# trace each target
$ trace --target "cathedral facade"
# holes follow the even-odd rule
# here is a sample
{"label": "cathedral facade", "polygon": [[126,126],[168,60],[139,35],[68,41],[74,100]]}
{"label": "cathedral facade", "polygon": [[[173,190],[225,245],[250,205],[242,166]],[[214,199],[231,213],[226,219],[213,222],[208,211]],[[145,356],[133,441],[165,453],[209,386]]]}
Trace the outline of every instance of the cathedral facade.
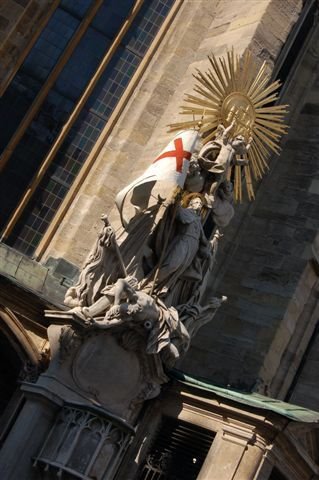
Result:
{"label": "cathedral facade", "polygon": [[[28,1],[4,0],[0,8],[0,77],[1,153],[0,334],[1,350],[0,441],[0,478],[4,480],[62,479],[111,480],[313,480],[319,478],[319,391],[318,378],[319,172],[318,168],[319,84],[318,61],[319,49],[318,4],[316,0],[127,0],[58,0]],[[287,133],[280,138],[270,129],[269,143],[278,141],[280,150],[269,155],[262,179],[254,184],[253,198],[228,201],[228,184],[250,183],[240,175],[246,167],[237,161],[241,180],[227,173],[228,166],[197,153],[206,175],[200,188],[179,176],[175,184],[192,193],[174,204],[145,187],[147,181],[157,183],[161,163],[174,154],[174,173],[182,175],[185,162],[192,159],[205,116],[214,116],[208,105],[184,118],[179,109],[196,95],[196,79],[210,68],[208,56],[214,59],[218,81],[205,77],[211,86],[210,101],[219,95],[217,86],[232,80],[232,58],[247,58],[248,50],[255,66],[255,102],[248,103],[242,118],[252,109],[261,122],[260,137],[244,138],[244,159],[267,131],[270,110],[275,122],[285,104]],[[278,95],[263,106],[261,68],[269,83],[279,81]],[[179,137],[168,127],[190,119],[194,124],[191,136]],[[239,129],[230,142],[225,134],[211,137],[233,148],[243,130]],[[204,225],[196,200],[215,212]],[[245,77],[230,93],[240,99],[245,88]],[[130,184],[136,207],[126,205]],[[229,119],[230,129],[239,122],[237,113]],[[127,230],[124,209],[134,219]],[[222,213],[214,203],[219,190]]]}

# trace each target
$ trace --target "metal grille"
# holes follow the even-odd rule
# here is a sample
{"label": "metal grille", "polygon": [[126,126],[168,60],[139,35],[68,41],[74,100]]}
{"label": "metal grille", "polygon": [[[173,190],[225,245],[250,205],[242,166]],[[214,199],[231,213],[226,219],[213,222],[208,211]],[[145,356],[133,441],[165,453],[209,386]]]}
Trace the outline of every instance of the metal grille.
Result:
{"label": "metal grille", "polygon": [[148,455],[137,480],[195,480],[197,477],[211,445],[214,439],[215,433],[195,425],[179,420],[167,417],[163,417],[161,425],[152,447]]}

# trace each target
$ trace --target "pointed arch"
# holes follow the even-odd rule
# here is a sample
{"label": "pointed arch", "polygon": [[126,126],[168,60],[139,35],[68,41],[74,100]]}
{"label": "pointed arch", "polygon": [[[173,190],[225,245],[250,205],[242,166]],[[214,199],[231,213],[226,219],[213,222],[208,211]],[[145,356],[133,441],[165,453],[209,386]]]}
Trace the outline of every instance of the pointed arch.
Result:
{"label": "pointed arch", "polygon": [[27,331],[14,313],[8,308],[0,304],[0,329],[16,352],[22,362],[29,361],[36,366],[39,363],[40,355],[38,348]]}

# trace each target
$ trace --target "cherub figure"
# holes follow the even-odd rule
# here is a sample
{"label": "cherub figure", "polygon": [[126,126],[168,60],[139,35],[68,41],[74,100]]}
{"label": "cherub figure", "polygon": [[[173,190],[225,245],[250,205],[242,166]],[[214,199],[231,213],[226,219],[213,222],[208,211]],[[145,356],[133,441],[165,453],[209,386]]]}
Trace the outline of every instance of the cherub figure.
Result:
{"label": "cherub figure", "polygon": [[198,162],[201,167],[212,173],[214,179],[210,188],[209,194],[214,195],[220,184],[226,180],[229,168],[233,165],[248,165],[248,159],[244,158],[249,150],[252,140],[250,137],[247,143],[242,135],[237,135],[233,138],[230,137],[230,133],[235,125],[235,119],[233,122],[226,128],[222,125],[218,126],[216,138],[212,141],[205,144],[200,151],[198,157]]}
{"label": "cherub figure", "polygon": [[218,227],[225,227],[229,224],[235,213],[233,205],[233,186],[231,182],[225,179],[219,186],[217,190],[214,195],[206,194],[207,205],[211,212],[214,222]]}

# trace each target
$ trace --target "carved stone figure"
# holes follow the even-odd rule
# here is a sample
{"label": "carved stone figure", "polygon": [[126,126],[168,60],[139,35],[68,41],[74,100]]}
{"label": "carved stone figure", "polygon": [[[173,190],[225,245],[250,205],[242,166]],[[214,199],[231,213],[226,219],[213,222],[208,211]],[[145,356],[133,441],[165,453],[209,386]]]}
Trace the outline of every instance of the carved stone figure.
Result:
{"label": "carved stone figure", "polygon": [[219,227],[226,227],[230,222],[234,214],[233,199],[233,186],[229,179],[230,175],[230,168],[235,165],[244,166],[248,164],[247,153],[250,147],[252,141],[251,137],[247,143],[242,135],[236,135],[233,139],[231,133],[236,127],[236,119],[226,128],[222,125],[219,125],[216,137],[211,141],[206,143],[200,150],[198,155],[193,154],[190,164],[184,187],[188,192],[199,192],[205,195],[207,205],[211,210],[212,217],[215,225]]}
{"label": "carved stone figure", "polygon": [[107,265],[111,260],[116,263],[118,269],[125,277],[126,273],[124,264],[117,245],[114,231],[110,224],[106,215],[102,215],[101,219],[104,223],[104,227],[99,235],[95,245],[91,251],[83,267],[77,284],[69,289],[66,294],[64,302],[68,307],[85,306],[91,305],[99,296],[100,288],[107,280],[108,272]]}
{"label": "carved stone figure", "polygon": [[[225,129],[221,126],[219,136],[209,149],[202,149],[197,161],[193,146],[198,134],[176,136],[174,142],[175,151],[166,149],[158,159],[175,162],[177,168],[182,168],[180,155],[187,159],[192,155],[188,175],[185,170],[175,178],[185,178],[185,184],[174,189],[168,197],[158,197],[158,203],[138,212],[125,226],[120,234],[116,234],[106,215],[102,216],[103,228],[81,272],[78,283],[67,291],[65,303],[72,308],[67,312],[49,313],[69,322],[66,331],[62,329],[59,359],[65,371],[71,368],[69,375],[79,394],[91,395],[114,412],[122,408],[127,419],[135,407],[146,399],[158,395],[161,383],[168,381],[163,371],[163,365],[170,368],[187,352],[192,338],[201,326],[213,319],[218,309],[226,299],[211,297],[205,304],[201,303],[215,261],[218,243],[221,236],[215,226],[226,226],[233,216],[232,195],[232,183],[226,179],[227,170],[234,160],[235,152],[245,147],[240,138],[232,140],[230,136],[231,127]],[[116,370],[123,377],[119,393],[111,398],[101,383],[94,380],[93,372],[96,367],[101,380],[104,370],[102,356],[108,363],[104,371],[113,378],[112,358],[121,363]],[[215,227],[211,241],[206,237],[203,226],[208,215],[212,215]],[[136,182],[132,182],[134,194],[148,185],[148,177],[142,176],[142,180],[136,187]],[[129,191],[124,194],[120,210],[123,221]],[[133,391],[131,401],[125,399],[124,393],[126,388]],[[121,398],[122,406],[115,406],[117,395]],[[91,355],[91,350],[97,357],[97,365]],[[185,146],[187,141],[191,141],[189,151]],[[69,337],[74,340],[68,343],[64,340]],[[143,379],[139,387],[139,374]]]}
{"label": "carved stone figure", "polygon": [[[120,277],[124,277],[128,274],[136,278],[141,289],[146,288],[148,292],[160,295],[167,305],[177,305],[187,301],[190,290],[196,282],[201,282],[206,274],[210,253],[209,243],[204,233],[201,214],[203,207],[210,210],[215,226],[226,227],[234,215],[232,185],[226,177],[231,164],[244,164],[248,161],[243,157],[249,148],[242,136],[238,135],[233,139],[230,134],[235,125],[235,120],[226,128],[220,125],[215,139],[200,149],[197,161],[194,147],[198,134],[192,130],[190,137],[184,132],[174,140],[176,151],[170,150],[160,155],[161,161],[174,161],[177,168],[181,168],[182,163],[175,154],[179,155],[178,150],[186,141],[190,141],[189,152],[184,147],[183,154],[186,159],[191,158],[188,175],[184,175],[184,195],[188,192],[196,194],[194,198],[189,197],[189,205],[179,204],[177,197],[171,196],[172,200],[160,198],[157,204],[133,217],[127,226],[123,240],[116,236],[106,217],[103,217],[104,226],[96,244],[89,256],[81,273],[78,283],[67,292],[65,303],[72,308],[89,308],[86,315],[94,317],[107,309],[109,296],[108,292],[112,292],[112,287]],[[125,207],[125,203],[121,203],[121,211]],[[173,160],[167,160],[171,155]],[[176,177],[181,181],[182,176]]]}
{"label": "carved stone figure", "polygon": [[115,308],[120,305],[121,301],[124,300],[134,298],[135,291],[134,289],[137,285],[137,281],[135,277],[129,276],[126,279],[119,278],[115,284],[106,286],[101,291],[102,296],[89,307],[76,307],[69,312],[72,313],[89,324],[92,319],[100,316],[107,311],[109,307],[113,306]]}
{"label": "carved stone figure", "polygon": [[248,160],[244,157],[249,150],[252,139],[246,144],[243,135],[237,135],[234,139],[229,135],[236,123],[234,119],[233,121],[226,129],[223,125],[219,125],[218,129],[218,133],[215,139],[205,144],[200,151],[198,157],[198,164],[204,169],[213,174],[213,180],[210,187],[209,193],[214,194],[221,183],[226,180],[229,169],[232,165],[248,165]]}
{"label": "carved stone figure", "polygon": [[[189,346],[190,340],[189,334],[179,319],[178,313],[174,307],[168,307],[158,299],[152,297],[144,291],[140,291],[133,287],[137,284],[136,279],[129,277],[119,279],[114,286],[109,287],[104,296],[89,308],[75,308],[68,312],[73,314],[76,322],[86,327],[95,328],[104,330],[122,326],[124,323],[131,327],[144,329],[147,334],[146,353],[151,354],[157,354],[161,353],[164,363],[171,365],[180,358],[181,354],[186,352]],[[98,317],[104,310],[107,310],[104,317]]]}
{"label": "carved stone figure", "polygon": [[202,278],[201,264],[201,259],[209,256],[210,252],[209,247],[209,243],[205,236],[202,225],[200,214],[204,204],[204,200],[199,194],[194,194],[189,200],[188,207],[177,206],[175,221],[177,226],[175,233],[159,261],[154,280],[154,285],[155,291],[163,297],[176,283],[178,279],[199,280]]}
{"label": "carved stone figure", "polygon": [[215,224],[219,227],[225,227],[229,224],[235,213],[233,205],[233,187],[230,181],[226,180],[220,184],[214,195],[206,195],[207,203],[208,207],[211,209],[211,213]]}
{"label": "carved stone figure", "polygon": [[207,180],[207,171],[200,166],[198,162],[197,156],[192,156],[189,166],[189,168],[185,182],[184,189],[189,192],[196,192],[198,193],[203,191]]}
{"label": "carved stone figure", "polygon": [[87,312],[87,309],[70,311],[81,325],[81,321],[86,328],[106,330],[126,325],[134,329],[143,329],[146,334],[146,353],[153,355],[160,354],[162,360],[165,365],[171,367],[186,353],[189,347],[191,338],[198,330],[202,326],[212,319],[218,309],[227,297],[219,298],[212,297],[204,307],[198,304],[188,304],[182,305],[176,309],[172,307],[167,307],[160,299],[152,297],[144,291],[136,290],[128,279],[118,279],[110,296],[115,302],[108,301],[108,309],[104,317],[87,318],[82,314]]}

